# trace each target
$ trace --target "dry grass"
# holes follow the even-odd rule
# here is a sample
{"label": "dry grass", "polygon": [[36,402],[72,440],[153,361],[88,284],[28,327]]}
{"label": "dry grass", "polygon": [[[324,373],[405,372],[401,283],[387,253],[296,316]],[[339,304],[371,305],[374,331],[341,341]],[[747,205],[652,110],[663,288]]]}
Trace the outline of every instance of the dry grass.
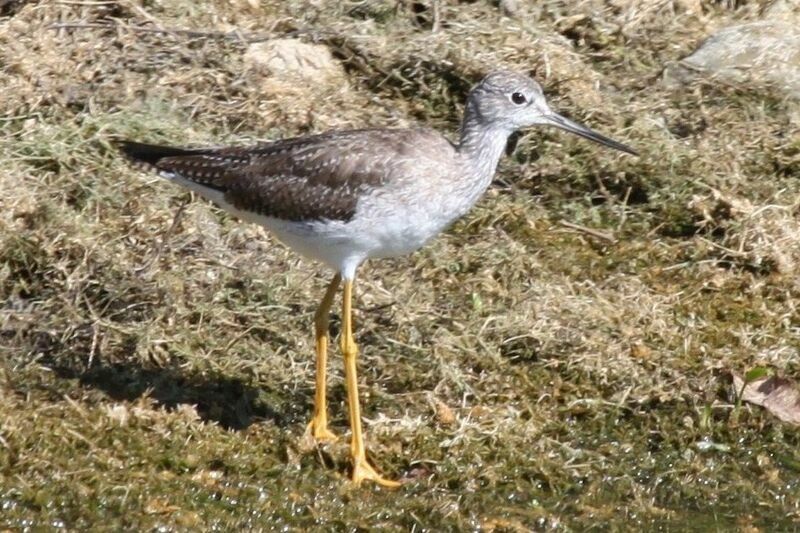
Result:
{"label": "dry grass", "polygon": [[[437,21],[427,2],[125,2],[0,2],[0,297],[0,526],[10,528],[208,529],[306,527],[349,530],[383,527],[438,530],[623,529],[798,528],[799,431],[754,408],[733,416],[727,375],[761,365],[790,378],[800,371],[796,272],[800,256],[800,148],[794,104],[763,88],[699,85],[669,92],[658,83],[663,64],[689,53],[712,29],[757,18],[764,6],[757,2],[540,1],[509,20],[493,2],[441,2]],[[310,449],[301,438],[313,395],[311,317],[328,274],[297,258],[256,227],[240,223],[186,193],[130,169],[108,145],[113,135],[177,143],[243,142],[347,126],[400,125],[422,121],[453,132],[467,88],[496,64],[536,72],[560,109],[640,149],[642,158],[627,158],[549,130],[526,133],[483,202],[453,230],[410,258],[369,264],[360,274],[357,321],[368,435],[376,463],[410,481],[397,493],[345,484],[346,445]],[[328,46],[342,63],[347,82],[330,87],[268,81],[245,65],[246,35],[289,35]],[[342,369],[334,363],[331,390],[335,427],[344,432]],[[153,26],[232,33],[228,37],[134,31]],[[561,219],[613,234],[615,244],[563,227]],[[49,25],[69,22],[89,26],[55,31]]]}

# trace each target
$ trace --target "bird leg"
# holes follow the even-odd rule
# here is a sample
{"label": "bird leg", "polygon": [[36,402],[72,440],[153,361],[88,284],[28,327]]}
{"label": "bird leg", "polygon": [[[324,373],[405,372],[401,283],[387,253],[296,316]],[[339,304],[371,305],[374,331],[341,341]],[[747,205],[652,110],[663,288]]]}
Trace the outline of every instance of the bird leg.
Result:
{"label": "bird leg", "polygon": [[327,352],[329,335],[329,314],[332,303],[341,281],[341,276],[337,273],[328,285],[324,296],[315,314],[316,366],[316,379],[314,413],[307,430],[317,442],[329,442],[337,440],[337,436],[328,429],[326,391]]}
{"label": "bird leg", "polygon": [[358,348],[353,338],[351,306],[353,279],[345,279],[344,284],[341,342],[341,348],[344,356],[346,385],[348,400],[349,416],[352,433],[351,448],[351,455],[353,464],[352,481],[356,484],[360,484],[364,480],[373,481],[383,486],[393,488],[399,487],[401,483],[383,478],[367,461],[361,422],[357,380],[357,371],[356,360],[358,352]]}

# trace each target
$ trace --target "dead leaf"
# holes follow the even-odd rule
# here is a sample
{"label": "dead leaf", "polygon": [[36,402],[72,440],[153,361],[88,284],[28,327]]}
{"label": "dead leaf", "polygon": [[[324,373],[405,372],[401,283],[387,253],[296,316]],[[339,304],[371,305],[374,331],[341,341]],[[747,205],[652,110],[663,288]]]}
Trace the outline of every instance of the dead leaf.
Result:
{"label": "dead leaf", "polygon": [[642,342],[636,342],[631,345],[630,350],[631,356],[638,359],[648,359],[652,356],[652,351],[647,345]]}
{"label": "dead leaf", "polygon": [[455,416],[452,410],[448,405],[441,401],[437,400],[436,403],[436,418],[439,423],[446,426],[452,425],[456,420]]}
{"label": "dead leaf", "polygon": [[735,391],[742,391],[742,400],[763,407],[783,421],[795,424],[800,424],[800,392],[794,382],[785,378],[774,376],[758,378],[744,385],[744,381],[741,377],[734,375],[733,382]]}
{"label": "dead leaf", "polygon": [[171,504],[165,499],[155,498],[146,503],[143,511],[147,514],[169,514],[180,510],[180,507]]}

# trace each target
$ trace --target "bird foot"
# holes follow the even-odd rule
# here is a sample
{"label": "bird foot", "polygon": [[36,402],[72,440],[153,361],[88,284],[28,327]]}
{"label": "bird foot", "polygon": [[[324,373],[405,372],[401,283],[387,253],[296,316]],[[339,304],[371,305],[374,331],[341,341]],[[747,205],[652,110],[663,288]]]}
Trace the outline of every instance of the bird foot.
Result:
{"label": "bird foot", "polygon": [[338,436],[327,428],[327,423],[321,423],[317,419],[312,419],[307,426],[306,434],[313,438],[318,443],[331,443],[338,440]]}
{"label": "bird foot", "polygon": [[354,460],[354,465],[351,477],[352,482],[357,485],[366,480],[374,482],[381,486],[389,488],[397,488],[401,486],[401,483],[397,481],[387,479],[382,476],[367,462],[366,458],[362,458]]}

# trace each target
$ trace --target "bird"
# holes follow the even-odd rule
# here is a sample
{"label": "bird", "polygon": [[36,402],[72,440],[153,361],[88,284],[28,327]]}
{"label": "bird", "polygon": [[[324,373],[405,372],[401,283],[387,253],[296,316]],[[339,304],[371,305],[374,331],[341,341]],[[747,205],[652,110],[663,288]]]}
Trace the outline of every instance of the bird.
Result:
{"label": "bird", "polygon": [[357,270],[366,260],[400,256],[416,251],[469,211],[488,188],[511,135],[533,126],[552,126],[634,156],[637,151],[552,111],[539,84],[525,73],[504,70],[489,72],[468,93],[457,142],[428,127],[338,130],[238,147],[184,148],[118,140],[118,147],[128,160],[188,189],[241,219],[261,225],[294,251],[329,268],[334,273],[314,316],[316,366],[313,414],[306,430],[320,444],[338,439],[329,427],[326,389],[330,310],[341,285],[343,289],[339,346],[343,355],[350,430],[350,479],[357,485],[365,481],[393,489],[401,485],[398,481],[382,476],[367,458],[360,411],[357,372],[358,347],[354,335],[352,300]]}

